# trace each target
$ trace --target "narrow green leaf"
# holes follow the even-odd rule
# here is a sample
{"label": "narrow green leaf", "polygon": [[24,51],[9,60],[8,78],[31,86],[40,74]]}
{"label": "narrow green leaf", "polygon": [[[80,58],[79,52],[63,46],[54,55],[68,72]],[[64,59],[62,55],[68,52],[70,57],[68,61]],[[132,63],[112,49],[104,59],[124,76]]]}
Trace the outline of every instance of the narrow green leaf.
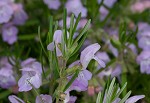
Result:
{"label": "narrow green leaf", "polygon": [[119,103],[124,103],[128,98],[131,94],[131,91],[129,91]]}
{"label": "narrow green leaf", "polygon": [[49,31],[48,35],[49,39],[48,37],[49,40],[49,42],[50,44],[53,40],[53,16],[50,16]]}
{"label": "narrow green leaf", "polygon": [[89,26],[91,22],[91,20],[90,18],[84,27],[75,40],[74,43],[77,43],[78,41],[84,34],[88,29]]}
{"label": "narrow green leaf", "polygon": [[98,94],[98,96],[96,102],[97,103],[102,103],[100,102],[101,98],[101,94],[102,95],[100,91]]}
{"label": "narrow green leaf", "polygon": [[113,101],[120,96],[120,95],[123,91],[127,85],[127,81],[120,90],[113,99],[112,101]]}
{"label": "narrow green leaf", "polygon": [[41,40],[40,31],[40,27],[39,25],[38,30],[39,41],[44,52],[47,57],[48,55],[45,49]]}
{"label": "narrow green leaf", "polygon": [[66,45],[68,44],[67,41],[67,30],[66,21],[67,15],[67,11],[68,10],[64,9],[63,18],[63,30],[64,32],[63,33],[64,41]]}
{"label": "narrow green leaf", "polygon": [[72,40],[73,42],[73,37],[74,33],[73,32],[74,20],[74,14],[72,14],[71,17],[70,25],[69,38],[69,42],[68,43],[70,44],[68,44],[70,48],[71,44]]}
{"label": "narrow green leaf", "polygon": [[63,92],[65,92],[71,85],[78,76],[80,70],[78,70],[80,69],[76,70],[76,72],[71,79],[67,84],[64,89]]}

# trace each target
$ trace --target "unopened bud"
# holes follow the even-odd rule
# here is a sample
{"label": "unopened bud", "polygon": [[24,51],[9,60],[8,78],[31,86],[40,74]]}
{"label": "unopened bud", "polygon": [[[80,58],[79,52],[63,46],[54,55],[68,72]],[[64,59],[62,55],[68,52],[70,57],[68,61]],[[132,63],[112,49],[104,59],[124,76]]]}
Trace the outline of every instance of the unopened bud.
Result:
{"label": "unopened bud", "polygon": [[88,94],[89,96],[93,96],[95,94],[94,87],[95,86],[88,86]]}

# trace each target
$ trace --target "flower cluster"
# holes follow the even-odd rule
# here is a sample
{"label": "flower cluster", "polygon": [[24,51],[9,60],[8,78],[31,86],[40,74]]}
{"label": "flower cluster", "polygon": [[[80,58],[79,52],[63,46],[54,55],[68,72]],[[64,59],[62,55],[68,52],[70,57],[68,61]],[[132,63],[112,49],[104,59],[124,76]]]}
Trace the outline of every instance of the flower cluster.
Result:
{"label": "flower cluster", "polygon": [[17,39],[18,30],[16,26],[23,25],[28,18],[27,14],[26,13],[23,8],[23,5],[19,3],[16,3],[12,0],[1,0],[0,3],[0,23],[2,26],[0,32],[1,30],[2,37],[4,42],[6,42],[11,45],[18,40]]}

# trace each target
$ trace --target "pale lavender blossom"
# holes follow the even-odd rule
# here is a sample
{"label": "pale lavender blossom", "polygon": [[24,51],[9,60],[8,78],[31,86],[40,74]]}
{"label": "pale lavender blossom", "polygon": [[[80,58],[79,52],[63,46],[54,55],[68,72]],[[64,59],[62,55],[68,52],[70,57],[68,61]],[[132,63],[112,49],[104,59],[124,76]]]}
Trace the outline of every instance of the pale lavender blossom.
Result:
{"label": "pale lavender blossom", "polygon": [[11,103],[25,103],[23,100],[14,95],[10,95],[8,98]]}
{"label": "pale lavender blossom", "polygon": [[141,38],[140,38],[138,42],[138,46],[144,50],[150,50],[150,37],[143,37]]}
{"label": "pale lavender blossom", "polygon": [[61,4],[59,0],[44,0],[44,3],[49,7],[47,8],[57,10],[60,6]]}
{"label": "pale lavender blossom", "polygon": [[[53,42],[50,43],[47,47],[48,50],[53,51],[54,51],[54,48],[56,44],[56,54],[58,57],[63,55],[62,54],[62,53],[58,46],[61,42],[63,33],[61,30],[56,30],[53,36]],[[67,39],[69,37],[69,33],[67,31]]]}
{"label": "pale lavender blossom", "polygon": [[148,51],[142,51],[138,57],[137,56],[137,61],[140,65],[140,69],[141,73],[143,73],[150,74],[150,52]]}
{"label": "pale lavender blossom", "polygon": [[[85,69],[81,71],[80,72],[78,75],[78,76],[72,84],[67,91],[77,90],[78,91],[83,91],[87,90],[88,84],[88,79],[89,81],[92,77],[92,73],[89,71]],[[78,60],[74,62],[70,65],[69,64],[69,68],[73,68],[71,67],[76,66],[78,65],[79,67],[81,65],[80,60]],[[69,80],[73,77],[71,76],[69,76],[68,79]]]}
{"label": "pale lavender blossom", "polygon": [[36,97],[36,102],[34,103],[52,103],[52,97],[50,95],[42,94],[41,95]]}
{"label": "pale lavender blossom", "polygon": [[19,80],[18,82],[19,90],[20,91],[28,91],[32,89],[32,86],[36,87],[34,88],[39,88],[41,86],[42,82],[42,76],[41,78],[42,71],[42,67],[40,63],[31,58],[26,60],[21,64],[22,66],[22,70],[21,68],[22,72],[22,76]]}
{"label": "pale lavender blossom", "polygon": [[[108,9],[103,6],[101,6],[99,10],[100,14],[100,20],[104,20],[106,16],[107,16],[109,12]],[[116,1],[117,0],[104,0],[104,2],[103,2],[107,7],[111,8],[114,4]],[[99,3],[103,0],[98,0],[98,4]]]}
{"label": "pale lavender blossom", "polygon": [[12,67],[9,63],[7,59],[8,58],[1,58],[0,61],[0,79],[1,77],[0,82],[0,87],[3,88],[9,88],[17,84],[16,83],[16,82],[12,68]]}
{"label": "pale lavender blossom", "polygon": [[6,23],[8,24],[4,24],[2,27],[2,38],[4,42],[6,42],[11,45],[17,41],[17,38],[18,30],[15,26],[14,27],[12,23]]}
{"label": "pale lavender blossom", "polygon": [[139,31],[137,35],[138,41],[138,46],[144,50],[150,50],[150,25],[146,23],[140,23],[138,24],[139,30]]}
{"label": "pale lavender blossom", "polygon": [[[84,28],[84,27],[86,24],[88,20],[86,19],[81,19],[78,24],[77,29],[79,29]],[[91,23],[89,26],[90,29],[91,25]]]}
{"label": "pale lavender blossom", "polygon": [[98,52],[97,51],[96,56],[102,60],[106,63],[107,63],[111,60],[110,59],[107,53],[105,52]]}
{"label": "pale lavender blossom", "polygon": [[[72,18],[68,17],[66,19],[66,27],[69,28],[70,27],[70,23],[71,19]],[[63,27],[63,20],[60,20],[59,22],[59,26],[62,27]],[[74,21],[75,23],[75,18]]]}
{"label": "pale lavender blossom", "polygon": [[115,77],[119,77],[117,78],[120,79],[120,75],[122,72],[122,70],[121,65],[117,64],[114,68],[112,67],[108,67],[108,69],[106,70],[104,70],[97,75],[101,78],[102,78],[106,76],[111,76],[111,78]]}
{"label": "pale lavender blossom", "polygon": [[13,12],[13,10],[10,4],[6,1],[0,1],[0,24],[5,23],[6,23],[11,19]]}
{"label": "pale lavender blossom", "polygon": [[[133,96],[129,98],[124,102],[126,103],[135,103],[139,100],[145,97],[145,95],[136,95],[134,96]],[[119,98],[118,98],[112,103],[119,103],[121,99]]]}
{"label": "pale lavender blossom", "polygon": [[[92,77],[92,73],[91,72],[87,70],[84,70],[80,72],[78,76],[69,88],[69,91],[75,90],[79,92],[82,91],[86,91],[88,86],[88,79],[89,81]],[[67,77],[70,78],[71,80],[71,77]]]}
{"label": "pale lavender blossom", "polygon": [[127,99],[125,103],[134,103],[141,99],[145,97],[145,95],[135,95],[137,96],[133,96]]}
{"label": "pale lavender blossom", "polygon": [[68,0],[68,1],[65,6],[67,10],[68,13],[74,13],[76,17],[77,17],[80,12],[82,13],[81,17],[86,17],[87,15],[87,11],[85,7],[84,8],[81,2],[81,0]]}
{"label": "pale lavender blossom", "polygon": [[12,7],[14,11],[13,16],[13,20],[12,20],[15,25],[23,25],[26,21],[28,18],[28,16],[26,12],[24,11],[23,6],[22,4],[12,4]]}
{"label": "pale lavender blossom", "polygon": [[55,44],[54,46],[55,43],[56,45],[56,52],[57,56],[62,56],[62,52],[61,51],[58,47],[58,44],[61,43],[62,33],[64,33],[60,30],[56,30],[53,37],[53,42],[48,45],[47,48],[48,50],[53,51],[54,49]]}
{"label": "pale lavender blossom", "polygon": [[101,6],[99,10],[100,14],[100,20],[104,20],[108,14],[109,12],[103,5],[102,8]]}
{"label": "pale lavender blossom", "polygon": [[[106,6],[111,8],[117,0],[104,0],[103,2]],[[98,0],[98,3],[101,3],[102,0]]]}
{"label": "pale lavender blossom", "polygon": [[97,53],[100,48],[100,45],[97,43],[93,44],[92,44],[87,47],[81,52],[80,61],[82,65],[82,68],[85,69],[86,69],[89,63],[92,59],[94,59],[103,67],[105,67],[105,63],[97,56],[95,55],[96,53],[96,51]]}
{"label": "pale lavender blossom", "polygon": [[75,102],[77,98],[76,96],[70,96],[69,92],[67,90],[66,95],[64,102],[65,103],[75,103]]}

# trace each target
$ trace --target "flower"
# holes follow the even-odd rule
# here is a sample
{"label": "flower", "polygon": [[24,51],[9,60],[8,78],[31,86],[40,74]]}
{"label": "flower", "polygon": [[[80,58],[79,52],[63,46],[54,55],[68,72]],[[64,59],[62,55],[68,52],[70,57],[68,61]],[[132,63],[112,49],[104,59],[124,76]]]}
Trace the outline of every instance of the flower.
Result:
{"label": "flower", "polygon": [[5,23],[6,23],[11,19],[13,12],[11,5],[6,1],[0,1],[0,24]]}
{"label": "flower", "polygon": [[23,100],[14,95],[10,95],[8,98],[11,103],[25,103]]}
{"label": "flower", "polygon": [[68,0],[68,1],[65,6],[67,10],[68,13],[74,13],[76,17],[77,17],[80,12],[81,12],[82,16],[81,14],[81,17],[86,17],[87,15],[87,11],[85,7],[84,8],[80,0]]}
{"label": "flower", "polygon": [[44,0],[44,3],[47,4],[49,9],[52,9],[57,10],[60,6],[61,5],[59,0]]}
{"label": "flower", "polygon": [[18,82],[19,90],[20,91],[28,91],[32,89],[32,86],[36,87],[34,88],[39,88],[41,86],[42,82],[41,78],[42,78],[41,76],[42,72],[42,68],[40,63],[35,61],[35,59],[30,58],[26,60],[22,63],[22,70],[21,68],[22,72],[22,76],[19,80]]}
{"label": "flower", "polygon": [[87,47],[81,52],[80,61],[83,67],[83,69],[86,69],[89,63],[92,59],[94,59],[103,67],[105,67],[105,63],[95,55],[98,50],[100,49],[100,45],[97,43],[93,44],[92,44]]}
{"label": "flower", "polygon": [[12,6],[14,11],[13,18],[13,20],[12,20],[15,25],[23,25],[26,21],[28,18],[27,14],[26,13],[23,9],[23,8],[22,4],[13,4]]}
{"label": "flower", "polygon": [[36,103],[43,103],[41,102],[46,103],[52,103],[52,97],[50,95],[46,95],[42,94],[41,95],[36,97]]}
{"label": "flower", "polygon": [[[70,92],[72,90],[80,91],[78,92],[82,91],[86,91],[88,86],[88,79],[89,81],[92,77],[92,73],[91,72],[87,70],[84,70],[80,72],[78,76],[69,88]],[[70,76],[69,78],[71,79]]]}
{"label": "flower", "polygon": [[133,96],[127,99],[125,103],[134,103],[141,99],[145,97],[145,95],[135,95],[137,96]]}
{"label": "flower", "polygon": [[142,73],[150,74],[150,52],[148,51],[142,51],[138,57],[137,55],[137,61],[140,65],[141,74]]}
{"label": "flower", "polygon": [[17,84],[16,83],[16,82],[12,68],[12,67],[8,62],[7,58],[1,58],[0,61],[0,79],[1,77],[0,82],[0,87],[3,88],[9,88]]}
{"label": "flower", "polygon": [[[66,19],[66,25],[68,29],[70,27],[70,23],[71,19],[72,18],[68,17]],[[59,22],[59,26],[62,27],[63,27],[63,20],[60,20]],[[74,19],[74,23],[76,20],[77,19]]]}
{"label": "flower", "polygon": [[[145,97],[145,95],[135,95],[137,96],[133,96],[129,98],[124,102],[126,103],[134,103],[141,99]],[[120,103],[118,102],[122,99],[118,98],[112,103]]]}
{"label": "flower", "polygon": [[69,92],[66,92],[66,96],[64,102],[65,103],[75,103],[75,102],[77,98],[76,96],[70,96]]}
{"label": "flower", "polygon": [[17,41],[17,38],[18,30],[15,26],[14,27],[12,23],[6,23],[8,24],[4,24],[2,27],[2,35],[3,41],[4,41],[11,45],[12,44]]}
{"label": "flower", "polygon": [[[56,30],[53,37],[53,42],[50,43],[47,47],[48,50],[53,51],[54,51],[55,44],[54,46],[55,43],[56,45],[56,52],[57,56],[62,56],[62,53],[58,46],[61,42],[63,33],[61,30]],[[67,31],[67,37],[69,37],[69,33]]]}
{"label": "flower", "polygon": [[47,48],[48,50],[53,51],[54,51],[54,42],[56,45],[56,52],[57,56],[62,56],[62,52],[60,50],[57,45],[60,43],[61,43],[62,33],[62,31],[60,30],[56,30],[53,37],[53,42],[48,45]]}

